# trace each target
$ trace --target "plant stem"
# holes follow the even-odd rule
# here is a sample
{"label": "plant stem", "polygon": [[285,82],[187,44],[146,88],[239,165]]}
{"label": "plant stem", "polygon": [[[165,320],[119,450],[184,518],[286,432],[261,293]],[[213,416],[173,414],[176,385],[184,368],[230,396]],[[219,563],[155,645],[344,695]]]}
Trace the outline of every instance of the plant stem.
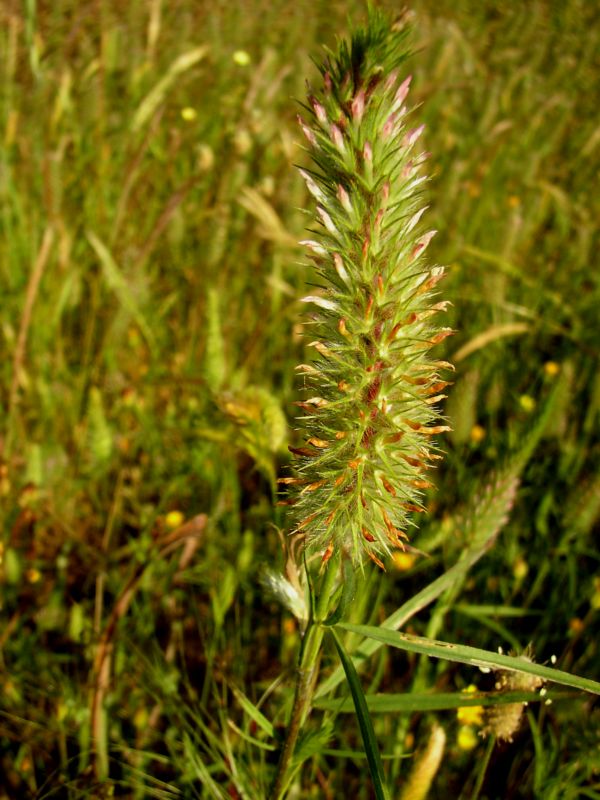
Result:
{"label": "plant stem", "polygon": [[315,618],[309,622],[302,644],[300,655],[300,661],[297,673],[293,708],[279,762],[271,796],[275,800],[281,800],[285,795],[289,783],[288,776],[290,765],[300,731],[310,711],[318,674],[321,648],[324,632],[321,622],[326,617],[338,572],[339,558],[332,558],[326,569],[315,612]]}
{"label": "plant stem", "polygon": [[311,623],[305,634],[296,681],[294,703],[285,741],[281,753],[272,795],[275,800],[279,800],[284,796],[287,785],[286,779],[300,730],[309,710],[318,669],[318,664],[323,634],[323,629],[319,626]]}
{"label": "plant stem", "polygon": [[473,800],[478,800],[483,784],[491,756],[495,743],[495,736],[490,735],[484,756],[480,764],[476,782],[471,796]]}

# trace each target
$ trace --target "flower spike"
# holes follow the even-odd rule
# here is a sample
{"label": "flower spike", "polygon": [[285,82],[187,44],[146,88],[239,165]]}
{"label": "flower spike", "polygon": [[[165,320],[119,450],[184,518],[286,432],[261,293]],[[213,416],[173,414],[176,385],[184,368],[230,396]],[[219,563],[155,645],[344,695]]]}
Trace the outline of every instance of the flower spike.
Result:
{"label": "flower spike", "polygon": [[320,290],[303,299],[313,307],[311,330],[316,357],[311,365],[300,365],[308,398],[297,404],[304,412],[305,446],[292,448],[299,480],[285,483],[294,495],[295,530],[302,533],[308,548],[319,553],[324,564],[338,551],[348,554],[357,565],[370,559],[380,567],[395,548],[403,549],[413,515],[424,511],[423,493],[433,485],[425,474],[439,458],[431,438],[449,429],[439,421],[435,404],[445,396],[438,392],[447,385],[438,372],[448,364],[431,358],[428,352],[453,331],[433,324],[432,319],[448,305],[436,299],[437,285],[445,273],[442,267],[429,267],[424,254],[435,232],[422,229],[420,221],[425,209],[420,188],[427,177],[420,171],[427,155],[418,149],[424,126],[412,123],[406,105],[412,78],[401,73],[406,56],[406,30],[394,31],[383,14],[371,9],[368,27],[354,32],[350,46],[342,43],[336,53],[329,53],[321,69],[322,89],[312,89],[301,125],[312,161],[310,170],[300,170],[316,203],[316,224],[311,239],[304,242],[321,278]]}

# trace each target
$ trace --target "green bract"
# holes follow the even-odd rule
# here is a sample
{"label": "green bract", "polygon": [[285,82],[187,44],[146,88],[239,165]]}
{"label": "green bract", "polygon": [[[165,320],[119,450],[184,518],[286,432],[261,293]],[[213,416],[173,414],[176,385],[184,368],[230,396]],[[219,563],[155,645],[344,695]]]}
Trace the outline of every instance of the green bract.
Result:
{"label": "green bract", "polygon": [[304,299],[316,308],[309,324],[315,360],[297,367],[305,376],[306,397],[300,403],[307,432],[305,446],[290,448],[297,457],[298,477],[284,479],[295,491],[296,531],[305,533],[308,547],[322,551],[325,561],[340,547],[358,564],[367,556],[383,567],[381,558],[402,545],[411,514],[423,510],[422,495],[431,486],[426,472],[439,457],[431,436],[449,429],[436,423],[436,406],[447,384],[437,372],[450,364],[432,359],[428,351],[452,331],[432,325],[432,318],[448,304],[433,301],[444,268],[427,266],[423,254],[435,232],[422,230],[420,220],[424,209],[420,189],[426,178],[421,167],[426,157],[417,144],[423,127],[410,127],[406,103],[411,78],[401,75],[400,68],[406,57],[406,30],[394,31],[384,17],[371,11],[368,29],[357,32],[321,65],[322,88],[309,95],[304,117],[300,119],[314,167],[301,171],[317,204],[318,228],[313,239],[305,241],[322,279],[320,289]]}

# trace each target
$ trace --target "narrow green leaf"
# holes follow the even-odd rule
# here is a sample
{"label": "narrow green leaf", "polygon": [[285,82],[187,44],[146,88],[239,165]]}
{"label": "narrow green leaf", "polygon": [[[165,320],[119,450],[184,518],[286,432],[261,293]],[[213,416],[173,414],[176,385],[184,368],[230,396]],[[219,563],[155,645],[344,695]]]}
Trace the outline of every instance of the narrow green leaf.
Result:
{"label": "narrow green leaf", "polygon": [[[131,781],[132,787],[136,787],[144,792],[143,796],[158,798],[161,800],[172,800],[172,798],[180,797],[181,793],[180,789],[150,774],[146,771],[135,767],[131,764],[126,763],[120,762],[129,781]],[[128,751],[130,756],[141,758],[142,755],[148,755],[150,759],[161,760],[153,753],[147,753],[147,751],[139,751],[133,748],[122,748]],[[168,763],[168,761],[162,761],[162,763]]]}
{"label": "narrow green leaf", "polygon": [[562,671],[531,662],[519,657],[504,655],[464,645],[451,643],[385,630],[380,627],[340,623],[335,627],[367,637],[396,648],[446,660],[457,662],[484,669],[501,669],[527,673],[548,681],[596,694],[600,694],[600,683]]}
{"label": "narrow green leaf", "polygon": [[346,652],[334,629],[330,629],[350,688],[363,741],[370,771],[377,800],[388,800],[389,795],[385,787],[382,761],[380,755],[366,701],[358,676],[351,659]]}
{"label": "narrow green leaf", "polygon": [[222,328],[219,291],[214,287],[210,287],[207,292],[207,310],[205,356],[205,374],[208,385],[212,391],[220,391],[227,378],[227,361],[225,353],[226,348]]}
{"label": "narrow green leaf", "polygon": [[87,238],[99,259],[106,282],[110,289],[114,292],[122,306],[128,311],[139,327],[150,349],[154,353],[156,349],[156,342],[149,324],[141,311],[129,286],[126,279],[106,246],[92,231],[87,231]]}
{"label": "narrow green leaf", "polygon": [[190,69],[207,55],[209,48],[205,44],[182,54],[173,62],[165,74],[142,101],[135,114],[131,124],[131,130],[137,132],[147,122],[163,100],[179,75]]}
{"label": "narrow green leaf", "polygon": [[[429,693],[373,694],[365,695],[368,708],[371,713],[404,713],[427,712],[450,710],[465,707],[481,706],[488,707],[514,703],[528,703],[545,701],[550,698],[554,701],[574,697],[570,692],[554,693],[541,696],[535,692],[516,691],[509,692]],[[341,713],[350,713],[355,709],[350,697],[345,698],[323,698],[314,703],[314,708]]]}
{"label": "narrow green leaf", "polygon": [[106,418],[101,390],[93,386],[90,390],[87,414],[87,426],[86,447],[91,463],[96,467],[106,464],[110,459],[114,449],[113,438],[113,432]]}
{"label": "narrow green leaf", "polygon": [[237,700],[248,715],[268,736],[272,738],[276,735],[272,724],[252,702],[247,698],[245,694],[235,687],[232,687],[232,691]]}
{"label": "narrow green leaf", "polygon": [[227,726],[245,741],[257,748],[264,751],[271,752],[277,751],[280,745],[269,744],[252,736],[237,725],[231,719],[227,719]]}
{"label": "narrow green leaf", "polygon": [[[355,760],[363,760],[367,758],[366,754],[362,751],[326,748],[322,750],[322,755],[328,755],[340,759],[347,758]],[[382,760],[392,760],[397,761],[401,759],[411,758],[411,754],[398,755],[398,753],[381,753],[380,756]]]}
{"label": "narrow green leaf", "polygon": [[310,758],[322,753],[333,737],[334,733],[334,724],[332,719],[322,721],[324,722],[316,729],[307,730],[302,732],[298,740],[293,758],[293,764],[297,768]]}
{"label": "narrow green leaf", "polygon": [[183,739],[184,751],[187,766],[194,777],[200,781],[203,788],[214,800],[227,800],[227,793],[217,783],[212,777],[211,772],[201,756],[200,751],[197,745],[187,733],[184,733]]}
{"label": "narrow green leaf", "polygon": [[524,609],[513,606],[505,606],[489,604],[476,604],[458,603],[453,606],[454,611],[476,618],[483,616],[491,616],[503,618],[522,618],[532,616],[541,616],[543,612],[540,610]]}

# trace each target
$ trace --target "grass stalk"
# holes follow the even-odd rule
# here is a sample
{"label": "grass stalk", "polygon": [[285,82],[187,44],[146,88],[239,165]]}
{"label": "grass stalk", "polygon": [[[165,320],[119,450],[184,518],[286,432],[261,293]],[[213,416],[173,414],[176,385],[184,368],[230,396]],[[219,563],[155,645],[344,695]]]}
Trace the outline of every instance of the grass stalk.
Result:
{"label": "grass stalk", "polygon": [[314,617],[308,624],[301,647],[297,672],[293,707],[279,761],[272,792],[273,800],[279,800],[284,797],[290,780],[291,764],[299,734],[310,712],[318,676],[324,629],[321,623],[326,618],[338,573],[339,559],[334,559],[327,564],[323,578],[321,592],[318,599]]}
{"label": "grass stalk", "polygon": [[45,231],[27,286],[25,301],[16,346],[14,350],[12,376],[9,394],[8,407],[7,441],[5,448],[5,455],[8,459],[12,442],[14,417],[18,403],[19,387],[26,354],[27,339],[32,320],[34,306],[38,293],[43,274],[50,256],[54,239],[54,229],[49,225]]}

